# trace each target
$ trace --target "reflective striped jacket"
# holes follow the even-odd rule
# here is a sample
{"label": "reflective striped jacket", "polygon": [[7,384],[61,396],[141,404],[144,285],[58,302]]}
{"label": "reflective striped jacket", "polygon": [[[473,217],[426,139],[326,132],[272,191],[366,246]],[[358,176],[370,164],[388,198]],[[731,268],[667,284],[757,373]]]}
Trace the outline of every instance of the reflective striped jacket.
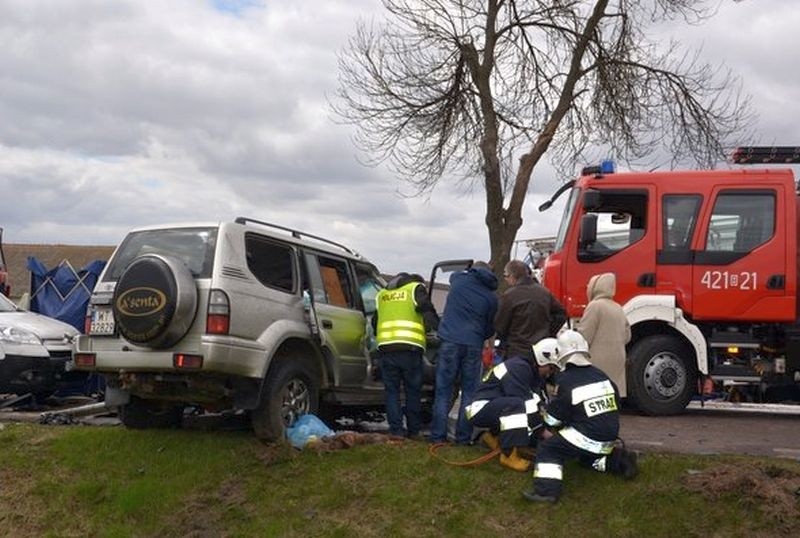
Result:
{"label": "reflective striped jacket", "polygon": [[617,388],[604,372],[593,366],[578,366],[568,363],[566,369],[555,376],[555,381],[557,386],[556,393],[545,408],[543,415],[545,423],[552,428],[572,428],[588,439],[600,442],[614,441],[619,435],[619,400]]}

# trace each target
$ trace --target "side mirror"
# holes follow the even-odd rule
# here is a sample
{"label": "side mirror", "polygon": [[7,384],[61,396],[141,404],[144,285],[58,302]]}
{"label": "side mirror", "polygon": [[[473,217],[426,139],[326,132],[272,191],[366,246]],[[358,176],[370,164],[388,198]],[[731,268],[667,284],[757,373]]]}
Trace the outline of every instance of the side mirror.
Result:
{"label": "side mirror", "polygon": [[597,214],[589,213],[582,216],[579,233],[579,248],[583,249],[583,248],[597,241],[597,222],[598,218]]}
{"label": "side mirror", "polygon": [[627,224],[630,220],[630,215],[626,213],[613,213],[611,216],[611,223],[616,225],[620,225]]}
{"label": "side mirror", "polygon": [[601,205],[601,195],[600,191],[593,189],[588,189],[584,192],[582,202],[584,211],[593,211],[599,209]]}

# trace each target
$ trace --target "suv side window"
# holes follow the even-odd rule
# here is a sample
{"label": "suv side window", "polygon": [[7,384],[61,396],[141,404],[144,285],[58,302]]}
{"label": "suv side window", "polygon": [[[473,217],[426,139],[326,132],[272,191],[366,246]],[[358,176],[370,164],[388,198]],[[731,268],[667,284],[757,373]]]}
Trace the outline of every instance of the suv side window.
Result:
{"label": "suv side window", "polygon": [[357,305],[353,290],[352,282],[349,273],[347,263],[343,260],[316,253],[306,253],[306,262],[309,268],[309,276],[315,302],[345,308],[356,309]]}
{"label": "suv side window", "polygon": [[288,245],[282,244],[249,232],[245,237],[246,256],[248,268],[262,285],[289,293],[294,293],[296,286],[296,266],[294,252]]}

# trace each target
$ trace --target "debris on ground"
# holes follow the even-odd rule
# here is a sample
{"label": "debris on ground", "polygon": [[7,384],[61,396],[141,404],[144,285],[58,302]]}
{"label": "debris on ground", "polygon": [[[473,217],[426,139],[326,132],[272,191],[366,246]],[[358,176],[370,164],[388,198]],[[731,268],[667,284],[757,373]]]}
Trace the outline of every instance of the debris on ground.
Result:
{"label": "debris on ground", "polygon": [[751,504],[767,516],[787,525],[796,525],[800,516],[800,501],[796,492],[800,490],[800,473],[775,465],[765,464],[759,465],[724,464],[698,472],[689,473],[683,477],[683,484],[691,491],[699,493],[707,499],[714,501],[727,494],[735,494],[745,503]]}
{"label": "debris on ground", "polygon": [[352,446],[374,444],[401,444],[407,441],[404,437],[400,437],[381,433],[366,433],[350,431],[339,432],[335,435],[316,439],[309,443],[304,447],[319,452],[327,452],[336,450],[352,448]]}

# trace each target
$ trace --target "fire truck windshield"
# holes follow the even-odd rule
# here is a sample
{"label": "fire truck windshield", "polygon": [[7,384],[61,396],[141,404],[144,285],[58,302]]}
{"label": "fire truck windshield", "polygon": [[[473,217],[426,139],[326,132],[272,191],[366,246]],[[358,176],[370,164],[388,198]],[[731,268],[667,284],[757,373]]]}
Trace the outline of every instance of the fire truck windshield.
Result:
{"label": "fire truck windshield", "polygon": [[577,205],[577,202],[580,195],[580,188],[573,188],[570,193],[566,206],[562,215],[558,230],[553,252],[559,252],[563,246],[568,229],[571,217]]}

